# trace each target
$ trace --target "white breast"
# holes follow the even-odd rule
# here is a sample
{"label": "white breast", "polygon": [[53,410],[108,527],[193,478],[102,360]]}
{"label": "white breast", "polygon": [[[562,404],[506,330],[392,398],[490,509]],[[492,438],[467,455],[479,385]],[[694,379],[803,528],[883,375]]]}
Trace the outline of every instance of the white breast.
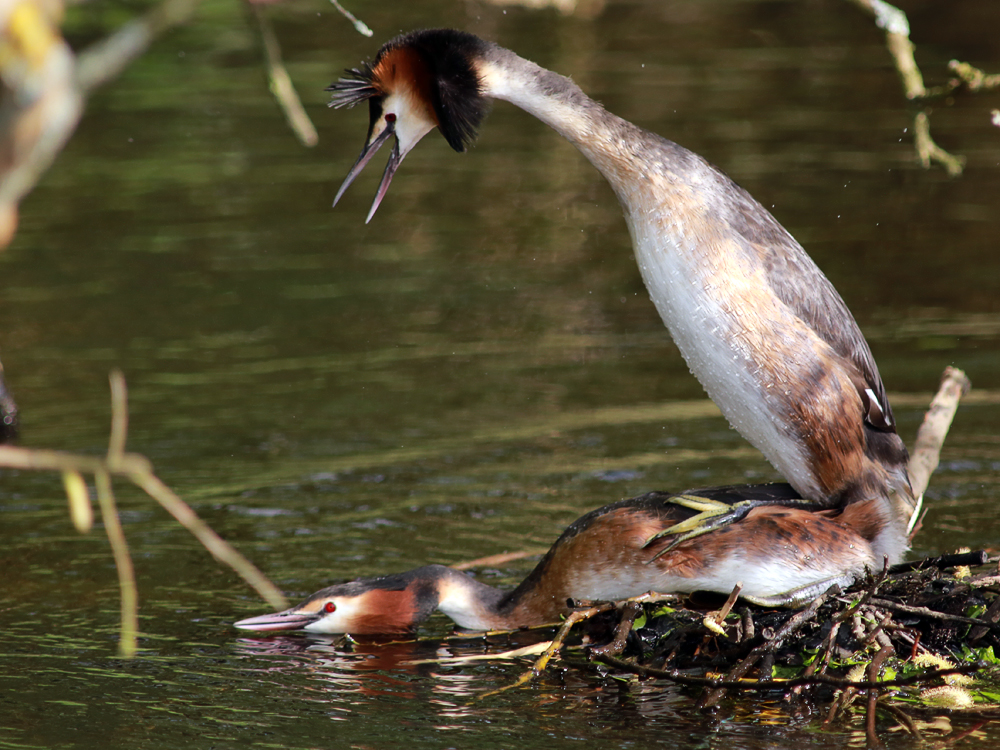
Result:
{"label": "white breast", "polygon": [[765,292],[761,270],[728,247],[680,247],[669,238],[691,236],[678,227],[669,232],[660,231],[660,217],[644,222],[643,218],[652,212],[636,212],[634,207],[626,212],[640,271],[651,298],[689,367],[732,426],[761,451],[798,491],[811,498],[822,495],[807,461],[807,454],[782,411],[790,396],[790,378],[783,378],[785,357],[811,353],[807,345],[794,341],[803,325],[772,295]]}

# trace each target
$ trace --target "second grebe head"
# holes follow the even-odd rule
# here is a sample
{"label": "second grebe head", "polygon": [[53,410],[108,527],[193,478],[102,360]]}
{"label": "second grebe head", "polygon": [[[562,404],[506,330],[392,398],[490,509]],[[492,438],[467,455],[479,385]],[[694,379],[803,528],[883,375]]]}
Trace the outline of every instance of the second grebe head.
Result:
{"label": "second grebe head", "polygon": [[437,580],[441,570],[449,570],[440,566],[426,566],[405,573],[349,582],[328,587],[318,591],[297,605],[281,612],[244,619],[235,623],[235,627],[246,630],[266,632],[296,630],[325,634],[388,634],[409,632],[419,623],[428,617],[438,604]]}

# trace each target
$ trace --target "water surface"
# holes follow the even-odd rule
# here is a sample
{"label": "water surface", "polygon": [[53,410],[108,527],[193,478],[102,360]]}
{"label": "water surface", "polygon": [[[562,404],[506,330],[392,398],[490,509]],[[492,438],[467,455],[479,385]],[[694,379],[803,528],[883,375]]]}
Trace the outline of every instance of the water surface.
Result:
{"label": "water surface", "polygon": [[[328,111],[323,87],[399,30],[452,24],[486,36],[572,78],[615,112],[703,154],[753,193],[806,247],[842,293],[872,344],[908,443],[945,365],[964,367],[978,389],[960,410],[932,485],[917,554],[999,545],[1000,257],[997,253],[1000,140],[986,123],[998,97],[960,97],[933,109],[933,136],[969,162],[959,180],[917,167],[908,130],[912,118],[879,36],[868,20],[842,2],[612,1],[589,16],[449,2],[356,8],[377,35],[367,41],[327,7],[303,2],[270,9],[293,77],[321,134],[316,149],[299,147],[267,93],[254,34],[238,6],[213,0],[92,101],[77,134],[24,207],[19,237],[0,257],[0,343],[6,374],[23,412],[23,445],[93,452],[105,450],[108,430],[107,372],[120,366],[129,381],[131,403],[130,449],[146,454],[163,478],[294,598],[337,580],[546,546],[579,514],[613,500],[653,490],[778,478],[772,468],[713,412],[670,341],[642,286],[615,198],[592,167],[545,126],[500,102],[471,153],[457,156],[434,134],[408,156],[374,222],[363,224],[381,169],[362,176],[335,211],[329,206],[366,133],[365,111]],[[248,638],[229,623],[267,608],[139,492],[117,487],[139,580],[143,655],[130,663],[115,658],[118,599],[113,561],[99,530],[83,538],[72,532],[56,477],[2,473],[0,746],[371,747],[566,747],[604,742],[623,747],[841,747],[861,726],[845,722],[822,734],[810,705],[727,704],[711,716],[692,713],[690,694],[662,684],[615,681],[575,656],[529,687],[480,702],[474,696],[514,681],[527,663],[409,664],[440,655],[495,651],[523,642],[442,641],[450,629],[435,619],[420,643],[347,649],[320,638]],[[1000,69],[996,4],[970,1],[952,13],[917,5],[910,17],[928,82],[939,83],[952,56]],[[86,4],[70,15],[69,33],[79,44],[98,36],[114,17]],[[514,585],[534,563],[525,559],[479,573],[499,585]]]}

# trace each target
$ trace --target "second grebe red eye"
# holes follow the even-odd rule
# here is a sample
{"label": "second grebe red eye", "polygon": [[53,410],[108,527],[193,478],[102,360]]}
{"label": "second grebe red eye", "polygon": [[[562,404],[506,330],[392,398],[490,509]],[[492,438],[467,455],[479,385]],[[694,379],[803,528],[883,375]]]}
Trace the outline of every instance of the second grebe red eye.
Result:
{"label": "second grebe red eye", "polygon": [[329,614],[335,612],[337,608],[335,602],[329,601],[324,605],[323,610],[324,612]]}
{"label": "second grebe red eye", "polygon": [[387,123],[394,123],[396,120],[396,115],[393,113],[388,113],[385,115],[385,119]]}

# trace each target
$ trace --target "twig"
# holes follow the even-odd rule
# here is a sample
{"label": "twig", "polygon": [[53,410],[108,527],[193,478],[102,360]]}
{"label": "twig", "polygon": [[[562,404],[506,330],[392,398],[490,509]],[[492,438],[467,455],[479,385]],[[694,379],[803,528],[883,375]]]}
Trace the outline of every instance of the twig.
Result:
{"label": "twig", "polygon": [[862,650],[868,647],[872,642],[885,639],[885,630],[887,625],[894,625],[891,621],[893,616],[889,613],[886,613],[871,630],[861,644]]}
{"label": "twig", "polygon": [[127,388],[123,374],[119,369],[113,369],[109,376],[111,395],[111,423],[107,458],[109,466],[115,466],[120,462],[124,454],[128,425]]}
{"label": "twig", "polygon": [[[773,638],[754,648],[749,655],[727,673],[726,680],[731,682],[745,675],[765,653],[769,653],[780,646],[782,642],[812,619],[819,608],[834,592],[839,593],[839,587],[835,586],[812,601],[808,607],[789,618]],[[698,703],[699,709],[713,706],[724,696],[725,687],[718,687],[702,698]]]}
{"label": "twig", "polygon": [[280,44],[263,7],[259,4],[247,0],[246,4],[257,22],[264,48],[270,89],[283,111],[290,127],[304,146],[311,147],[318,143],[318,135],[296,92],[293,84],[282,61]]}
{"label": "twig", "polygon": [[547,667],[549,662],[561,649],[565,640],[573,626],[600,613],[614,609],[614,603],[605,602],[586,609],[572,612],[568,615],[548,647],[528,671],[522,674],[515,682],[498,689],[484,693],[478,697],[482,699],[499,694],[528,683],[543,672]]}
{"label": "twig", "polygon": [[125,68],[145,51],[154,39],[168,29],[186,21],[193,13],[200,0],[166,0],[140,18],[132,20],[108,37],[92,45],[77,57],[76,82],[80,93],[85,96],[95,88],[117,78]]}
{"label": "twig", "polygon": [[336,9],[350,21],[351,21],[357,31],[363,35],[369,38],[373,36],[373,31],[363,22],[358,19],[354,15],[344,8],[338,0],[330,0]]}
{"label": "twig", "polygon": [[913,451],[907,468],[914,494],[917,498],[924,493],[931,475],[938,465],[941,450],[961,398],[971,387],[971,383],[963,371],[953,367],[946,367],[938,391],[934,397],[919,429]]}
{"label": "twig", "polygon": [[[284,609],[287,605],[286,597],[252,563],[211,530],[190,507],[166,486],[153,472],[151,463],[142,455],[124,452],[128,419],[125,383],[121,373],[116,371],[110,377],[113,395],[112,408],[112,433],[110,438],[108,455],[104,457],[79,455],[49,450],[30,449],[0,444],[0,466],[30,470],[50,470],[64,473],[88,473],[100,477],[124,476],[149,494],[194,535],[216,559],[228,565],[276,609]],[[102,501],[102,512],[108,525],[107,502],[109,498],[113,509],[113,497],[107,494]]]}
{"label": "twig", "polygon": [[104,470],[97,470],[94,475],[99,504],[106,532],[113,554],[118,575],[121,595],[121,636],[119,644],[119,654],[125,658],[132,658],[137,650],[138,619],[137,614],[137,590],[133,566],[117,511],[109,474]]}
{"label": "twig", "polygon": [[823,674],[832,656],[833,649],[842,624],[855,615],[874,595],[880,585],[886,580],[888,572],[885,565],[880,575],[874,578],[865,593],[851,606],[832,617],[831,628],[821,645],[823,653],[807,666],[804,672],[804,676],[809,676],[816,672]]}
{"label": "twig", "polygon": [[453,564],[451,568],[462,571],[480,567],[495,566],[500,565],[530,557],[543,555],[548,549],[538,548],[507,553],[504,553],[488,556]]}
{"label": "twig", "polygon": [[250,585],[270,604],[277,609],[287,608],[287,600],[278,588],[272,583],[246,558],[220,537],[179,497],[156,476],[150,470],[128,473],[129,479],[157,501],[201,543],[216,559],[230,567]]}
{"label": "twig", "polygon": [[983,549],[973,552],[961,553],[944,555],[896,564],[889,569],[889,574],[896,574],[932,568],[939,569],[962,566],[976,566],[986,564],[989,560],[989,553]]}
{"label": "twig", "polygon": [[595,661],[642,676],[663,679],[679,684],[697,687],[728,689],[750,692],[769,692],[803,686],[822,685],[845,689],[865,690],[875,688],[888,688],[901,687],[924,683],[946,676],[956,674],[972,674],[981,670],[981,666],[969,664],[946,669],[930,670],[921,674],[881,681],[856,681],[824,675],[805,676],[783,680],[770,679],[766,680],[733,680],[721,678],[699,677],[686,674],[678,670],[663,670],[639,665],[610,656],[601,655]]}
{"label": "twig", "polygon": [[866,712],[866,744],[869,750],[879,750],[883,747],[877,735],[876,726],[876,711],[879,694],[886,686],[878,684],[878,678],[883,664],[888,657],[892,656],[895,652],[891,644],[886,640],[870,662],[867,669],[867,681],[874,686],[868,688]]}
{"label": "twig", "polygon": [[751,641],[755,636],[755,628],[753,619],[749,607],[743,607],[741,613],[742,634],[741,643],[745,643]]}
{"label": "twig", "polygon": [[925,92],[922,76],[913,56],[914,46],[909,38],[910,29],[906,15],[903,11],[882,0],[850,0],[850,2],[875,18],[877,26],[885,31],[887,46],[902,80],[907,98],[914,99],[923,96]]}
{"label": "twig", "polygon": [[986,627],[1000,631],[1000,624],[985,622],[979,619],[943,613],[924,607],[918,607],[896,603],[891,601],[873,598],[869,602],[872,606],[944,621],[956,622]]}
{"label": "twig", "polygon": [[869,603],[881,585],[888,576],[888,558],[883,558],[884,562],[883,569],[878,576],[874,576],[871,580],[871,584],[865,591],[863,595],[846,610],[840,613],[834,618],[836,622],[843,623],[852,617],[864,606]]}
{"label": "twig", "polygon": [[976,92],[1000,87],[1000,74],[986,74],[981,70],[968,63],[955,60],[951,60],[947,67],[958,76],[962,84],[971,92]]}
{"label": "twig", "polygon": [[125,453],[115,467],[109,466],[104,458],[80,455],[47,450],[28,449],[12,446],[0,446],[0,466],[31,470],[75,471],[94,474],[102,470],[113,476],[125,476],[159,502],[179,521],[194,534],[216,559],[230,566],[270,604],[277,609],[286,608],[287,601],[281,592],[248,560],[218,536],[198,517],[196,513],[154,475],[148,460],[139,454]]}
{"label": "twig", "polygon": [[588,652],[593,656],[608,655],[617,656],[625,649],[627,638],[633,627],[635,620],[643,610],[642,604],[633,600],[626,602],[622,609],[621,618],[612,640],[604,645],[591,648]]}
{"label": "twig", "polygon": [[724,624],[725,620],[738,598],[743,588],[743,582],[738,581],[720,610],[710,613],[703,618],[703,622],[704,626],[717,635],[725,635]]}
{"label": "twig", "polygon": [[918,112],[914,118],[914,131],[915,145],[921,165],[925,168],[929,168],[933,160],[942,164],[949,175],[953,177],[961,175],[964,169],[965,159],[960,156],[954,156],[937,145],[930,134],[929,118],[925,112]]}
{"label": "twig", "polygon": [[[910,30],[905,12],[882,0],[848,0],[854,5],[862,9],[875,18],[877,26],[885,31],[886,45],[902,81],[906,98],[912,101],[925,98],[929,95],[939,95],[939,91],[927,92],[921,73],[914,59],[914,46],[909,38]],[[953,156],[937,145],[930,136],[929,121],[925,112],[918,112],[914,120],[914,131],[915,147],[922,166],[927,169],[934,160],[943,165],[950,176],[956,176],[962,173],[965,159]],[[922,492],[914,494],[919,497]]]}

